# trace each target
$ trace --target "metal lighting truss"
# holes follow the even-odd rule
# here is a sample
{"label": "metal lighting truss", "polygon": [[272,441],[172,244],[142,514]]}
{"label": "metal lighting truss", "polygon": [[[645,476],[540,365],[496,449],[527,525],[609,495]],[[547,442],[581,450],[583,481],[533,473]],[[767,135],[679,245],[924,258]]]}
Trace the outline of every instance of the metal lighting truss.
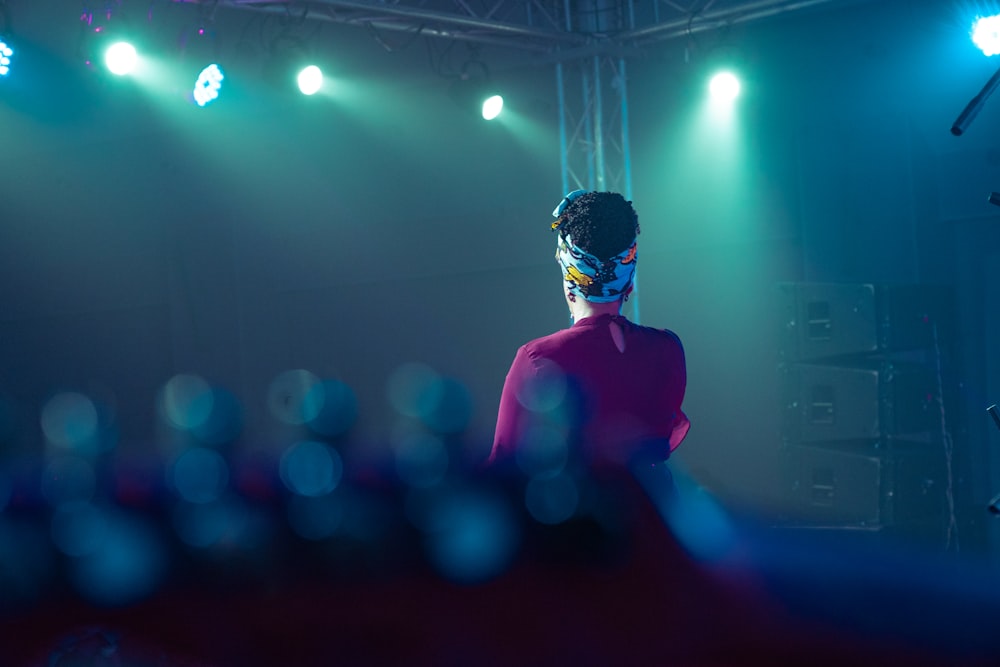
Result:
{"label": "metal lighting truss", "polygon": [[[241,9],[358,26],[378,30],[401,31],[411,35],[473,42],[510,49],[527,55],[534,64],[554,64],[559,113],[562,184],[564,193],[576,189],[617,191],[632,199],[626,59],[654,43],[769,17],[787,12],[824,5],[857,3],[865,0],[368,0],[174,0],[187,3]],[[633,319],[639,321],[637,289],[631,301]]]}

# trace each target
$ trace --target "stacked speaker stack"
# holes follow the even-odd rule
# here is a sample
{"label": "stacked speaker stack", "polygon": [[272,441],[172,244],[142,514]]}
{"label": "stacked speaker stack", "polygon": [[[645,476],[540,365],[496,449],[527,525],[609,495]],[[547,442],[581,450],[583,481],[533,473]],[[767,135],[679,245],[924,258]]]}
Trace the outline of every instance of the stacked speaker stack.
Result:
{"label": "stacked speaker stack", "polygon": [[954,398],[945,368],[951,337],[951,297],[945,288],[910,285],[785,283],[778,286],[783,316],[779,368],[783,410],[782,435],[782,477],[787,497],[787,518],[795,525],[819,528],[911,532],[934,536],[947,522],[951,445],[947,430],[946,408]]}

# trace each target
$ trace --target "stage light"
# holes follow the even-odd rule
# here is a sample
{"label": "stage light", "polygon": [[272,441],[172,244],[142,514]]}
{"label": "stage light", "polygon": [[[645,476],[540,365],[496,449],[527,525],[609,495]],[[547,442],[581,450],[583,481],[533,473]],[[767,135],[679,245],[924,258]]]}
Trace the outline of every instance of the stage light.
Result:
{"label": "stage light", "polygon": [[0,77],[4,77],[8,76],[10,70],[11,60],[13,56],[13,50],[4,38],[0,38]]}
{"label": "stage light", "polygon": [[203,19],[203,22],[194,27],[185,29],[181,34],[179,41],[181,56],[181,69],[184,82],[185,95],[199,107],[203,108],[219,98],[226,77],[223,69],[219,63],[219,50],[217,44],[215,30],[204,22],[210,19]]}
{"label": "stage light", "polygon": [[299,89],[304,95],[310,96],[321,90],[323,83],[323,74],[320,68],[315,65],[308,65],[300,71],[297,77],[297,81]]}
{"label": "stage light", "polygon": [[729,71],[723,71],[714,75],[710,82],[710,91],[714,99],[721,101],[730,102],[736,99],[739,95],[741,91],[741,85],[739,80],[736,75]]}
{"label": "stage light", "polygon": [[133,72],[139,61],[139,53],[130,38],[131,32],[124,17],[114,15],[110,8],[99,16],[87,11],[81,15],[81,28],[80,51],[86,65],[93,68],[97,62],[101,62],[108,71],[118,76],[125,76]]}
{"label": "stage light", "polygon": [[492,120],[497,118],[502,111],[505,101],[492,81],[488,70],[484,64],[478,61],[472,60],[464,65],[459,76],[451,85],[449,93],[455,103],[464,108],[475,113],[485,120]]}
{"label": "stage light", "polygon": [[5,0],[0,0],[0,79],[8,76],[10,70],[11,60],[14,53],[9,41],[10,19]]}
{"label": "stage light", "polygon": [[268,48],[268,59],[264,67],[264,77],[272,85],[281,90],[298,92],[307,96],[313,96],[322,90],[324,85],[324,76],[321,68],[317,65],[309,47],[303,39],[295,35],[283,34],[271,41]]}
{"label": "stage light", "polygon": [[482,109],[482,115],[485,120],[492,120],[499,116],[503,107],[503,96],[496,94],[492,94],[483,102]]}
{"label": "stage light", "polygon": [[213,63],[202,70],[198,77],[193,92],[193,98],[195,102],[199,107],[203,107],[219,97],[219,93],[225,78],[224,74],[218,65]]}
{"label": "stage light", "polygon": [[980,48],[986,56],[992,56],[1000,53],[1000,15],[985,17],[979,17],[974,23],[972,33],[972,39],[976,46]]}
{"label": "stage light", "polygon": [[115,42],[106,49],[104,58],[107,69],[114,74],[121,76],[130,74],[134,69],[137,63],[138,57],[137,51],[133,45],[127,42]]}

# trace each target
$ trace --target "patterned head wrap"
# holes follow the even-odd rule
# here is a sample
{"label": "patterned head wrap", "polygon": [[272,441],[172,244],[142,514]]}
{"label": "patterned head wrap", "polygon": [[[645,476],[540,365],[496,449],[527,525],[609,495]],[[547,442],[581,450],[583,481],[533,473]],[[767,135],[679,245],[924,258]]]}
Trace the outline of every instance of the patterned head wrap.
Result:
{"label": "patterned head wrap", "polygon": [[566,286],[570,294],[579,296],[588,301],[598,303],[609,303],[628,295],[631,291],[634,278],[637,256],[637,243],[634,239],[629,247],[621,253],[605,260],[600,259],[576,246],[570,233],[558,229],[564,221],[562,215],[570,203],[589,191],[583,190],[576,190],[566,195],[553,212],[553,216],[558,219],[552,224],[552,231],[558,231],[556,258],[562,269]]}

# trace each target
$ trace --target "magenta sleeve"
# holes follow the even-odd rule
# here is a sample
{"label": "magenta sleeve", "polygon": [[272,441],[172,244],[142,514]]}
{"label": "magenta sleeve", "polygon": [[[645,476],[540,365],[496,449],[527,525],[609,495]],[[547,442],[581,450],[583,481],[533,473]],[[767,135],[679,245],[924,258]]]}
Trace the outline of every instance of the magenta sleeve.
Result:
{"label": "magenta sleeve", "polygon": [[518,393],[534,375],[534,365],[525,347],[521,346],[517,353],[505,379],[500,401],[493,445],[489,460],[490,463],[512,456],[523,431],[525,421],[524,408],[518,398]]}

